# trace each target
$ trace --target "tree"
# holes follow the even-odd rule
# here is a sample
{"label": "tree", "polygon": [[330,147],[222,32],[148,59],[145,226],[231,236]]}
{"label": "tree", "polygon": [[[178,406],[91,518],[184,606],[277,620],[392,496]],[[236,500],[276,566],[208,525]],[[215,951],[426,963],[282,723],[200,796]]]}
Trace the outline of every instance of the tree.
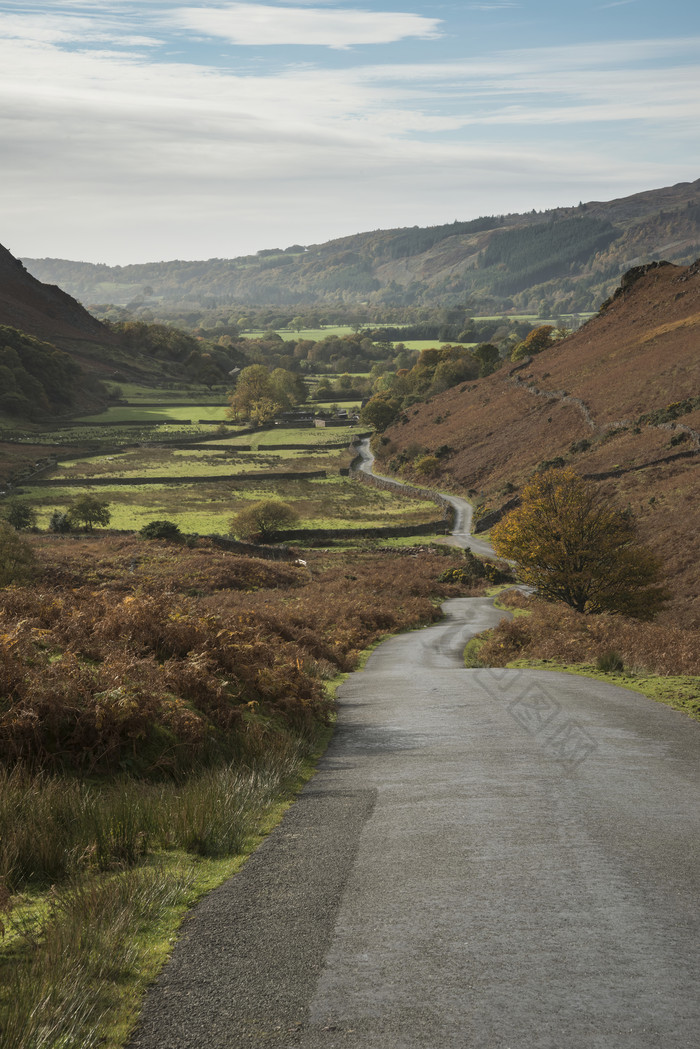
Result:
{"label": "tree", "polygon": [[17,531],[27,528],[32,528],[36,526],[37,520],[37,515],[35,510],[26,504],[16,500],[12,500],[7,503],[5,517],[8,523]]}
{"label": "tree", "polygon": [[19,583],[27,581],[32,575],[35,562],[33,550],[24,538],[19,536],[12,526],[5,521],[0,520],[0,587],[5,587],[12,583]]}
{"label": "tree", "polygon": [[86,495],[76,500],[69,508],[67,517],[72,528],[82,524],[86,531],[92,531],[95,525],[107,526],[111,519],[111,514],[108,508],[108,502],[91,495]]}
{"label": "tree", "polygon": [[511,360],[515,361],[530,356],[538,354],[553,344],[553,337],[554,327],[551,325],[543,325],[534,329],[526,336],[525,340],[517,345],[513,350],[511,354]]}
{"label": "tree", "polygon": [[479,377],[484,377],[495,371],[499,365],[500,359],[498,347],[490,343],[481,343],[472,350],[474,357],[480,362]]}
{"label": "tree", "polygon": [[[255,364],[244,368],[239,373],[234,391],[231,397],[229,415],[233,418],[241,418],[250,419],[257,424],[269,421],[288,405],[287,397],[282,388],[285,376],[292,374],[277,368],[274,381],[268,368],[260,364]],[[296,377],[292,375],[292,379],[296,382]]]}
{"label": "tree", "polygon": [[278,500],[269,499],[260,501],[250,505],[233,517],[230,523],[231,532],[240,539],[256,542],[263,542],[272,538],[277,532],[298,522],[299,516],[292,507]]}
{"label": "tree", "polygon": [[360,419],[362,423],[373,427],[380,432],[386,429],[396,418],[400,409],[398,401],[381,392],[373,396],[362,408],[360,414]]}
{"label": "tree", "polygon": [[531,585],[544,597],[563,601],[581,613],[619,613],[641,619],[652,619],[667,599],[667,593],[660,584],[661,564],[650,551],[636,542],[636,529],[631,513],[613,507],[601,490],[569,468],[549,470],[535,476],[523,490],[521,505],[491,529],[491,541],[498,555],[516,562],[521,580]]}

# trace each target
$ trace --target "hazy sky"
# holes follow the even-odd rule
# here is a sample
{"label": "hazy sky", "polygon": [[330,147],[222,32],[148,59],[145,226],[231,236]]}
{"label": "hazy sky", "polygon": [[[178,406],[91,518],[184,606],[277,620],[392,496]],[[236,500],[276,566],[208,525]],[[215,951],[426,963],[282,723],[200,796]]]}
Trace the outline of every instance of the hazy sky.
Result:
{"label": "hazy sky", "polygon": [[0,0],[0,241],[16,255],[117,263],[233,256],[379,228],[428,224],[617,197],[700,177],[700,4],[695,0],[578,0],[356,0],[278,0],[190,3],[173,0]]}

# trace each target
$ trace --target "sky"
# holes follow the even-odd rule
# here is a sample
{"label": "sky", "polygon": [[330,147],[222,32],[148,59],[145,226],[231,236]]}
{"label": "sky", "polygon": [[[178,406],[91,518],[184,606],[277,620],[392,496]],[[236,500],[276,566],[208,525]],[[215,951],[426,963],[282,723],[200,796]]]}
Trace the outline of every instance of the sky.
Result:
{"label": "sky", "polygon": [[700,4],[691,0],[466,0],[207,0],[201,3],[173,0],[0,0],[0,243],[20,257],[53,257],[117,265],[174,259],[227,258],[383,228],[421,226],[614,198],[700,178]]}

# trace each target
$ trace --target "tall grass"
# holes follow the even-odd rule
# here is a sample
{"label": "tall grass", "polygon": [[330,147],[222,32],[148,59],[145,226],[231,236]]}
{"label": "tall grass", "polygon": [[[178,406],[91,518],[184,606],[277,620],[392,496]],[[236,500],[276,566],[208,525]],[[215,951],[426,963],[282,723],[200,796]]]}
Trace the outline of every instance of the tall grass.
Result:
{"label": "tall grass", "polygon": [[251,768],[229,765],[196,771],[181,782],[150,782],[125,776],[98,786],[63,776],[33,774],[17,766],[12,771],[0,770],[0,883],[13,893],[29,886],[47,886],[94,871],[108,871],[135,866],[144,856],[157,850],[178,849],[201,856],[230,856],[241,850],[261,814],[281,788],[295,775],[304,752],[302,746],[290,737],[278,739]]}
{"label": "tall grass", "polygon": [[123,872],[106,880],[71,883],[53,894],[44,912],[30,919],[10,918],[7,924],[13,939],[13,957],[3,965],[5,979],[0,994],[0,1026],[3,1049],[89,1049],[103,1042],[102,1022],[121,994],[120,982],[137,966],[142,949],[134,932],[140,924],[185,900],[191,879],[186,875],[164,875],[157,868]]}
{"label": "tall grass", "polygon": [[[225,857],[243,852],[275,800],[298,772],[304,748],[290,741],[273,747],[254,767],[244,769],[230,765],[190,775],[183,783],[151,783],[125,778],[100,789],[62,778],[16,771],[0,774],[0,860],[4,884],[0,881],[0,928],[6,942],[0,954],[0,1039],[3,1049],[89,1049],[103,1043],[105,1031],[121,1008],[125,985],[141,967],[148,948],[138,936],[146,923],[157,921],[167,909],[186,903],[193,883],[192,864],[186,871],[165,862],[166,849],[203,857]],[[53,885],[38,903],[9,893],[43,885]]]}

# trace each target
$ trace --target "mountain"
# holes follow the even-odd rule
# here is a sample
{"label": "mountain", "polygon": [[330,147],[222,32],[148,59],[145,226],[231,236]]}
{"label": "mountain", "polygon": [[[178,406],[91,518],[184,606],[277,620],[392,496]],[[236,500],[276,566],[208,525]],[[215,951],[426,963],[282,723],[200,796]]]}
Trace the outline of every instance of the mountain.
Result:
{"label": "mountain", "polygon": [[0,324],[17,329],[40,339],[47,339],[57,345],[67,343],[73,345],[83,342],[96,343],[110,343],[114,341],[107,328],[91,315],[81,304],[60,288],[43,283],[25,269],[24,265],[0,244]]}
{"label": "mountain", "polygon": [[700,626],[700,567],[697,556],[697,526],[700,503],[700,259],[688,268],[659,262],[630,271],[600,313],[572,335],[524,362],[507,362],[493,375],[457,386],[407,410],[399,422],[386,430],[378,445],[378,457],[392,471],[409,462],[403,471],[411,477],[411,463],[427,453],[439,453],[441,475],[430,481],[435,485],[445,484],[470,493],[485,510],[498,510],[515,497],[533,471],[552,465],[571,465],[579,472],[602,482],[619,505],[633,508],[643,540],[658,551],[665,564],[675,601],[670,615],[687,625]]}
{"label": "mountain", "polygon": [[199,308],[254,305],[304,306],[339,303],[396,306],[466,305],[473,314],[511,310],[549,315],[594,311],[619,282],[620,274],[633,266],[659,258],[686,265],[700,254],[700,180],[608,201],[581,203],[576,207],[492,217],[425,228],[417,227],[366,232],[320,244],[265,250],[244,258],[162,262],[116,267],[55,259],[24,259],[29,271],[40,279],[56,283],[86,304],[106,303]]}

